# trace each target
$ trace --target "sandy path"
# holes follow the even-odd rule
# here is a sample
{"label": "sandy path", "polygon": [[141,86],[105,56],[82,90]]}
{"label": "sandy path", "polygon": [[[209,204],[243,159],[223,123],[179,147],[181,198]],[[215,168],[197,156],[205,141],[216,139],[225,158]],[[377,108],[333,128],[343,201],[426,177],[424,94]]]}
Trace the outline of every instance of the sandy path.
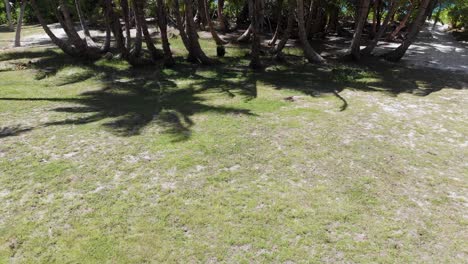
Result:
{"label": "sandy path", "polygon": [[[432,32],[432,23],[427,23],[424,28],[420,33],[416,42],[412,44],[402,60],[405,64],[412,66],[426,67],[468,72],[468,48],[466,44],[456,41],[455,39],[450,33],[446,32],[446,27],[439,25]],[[376,50],[376,54],[381,54],[399,46],[399,43],[381,43]]]}

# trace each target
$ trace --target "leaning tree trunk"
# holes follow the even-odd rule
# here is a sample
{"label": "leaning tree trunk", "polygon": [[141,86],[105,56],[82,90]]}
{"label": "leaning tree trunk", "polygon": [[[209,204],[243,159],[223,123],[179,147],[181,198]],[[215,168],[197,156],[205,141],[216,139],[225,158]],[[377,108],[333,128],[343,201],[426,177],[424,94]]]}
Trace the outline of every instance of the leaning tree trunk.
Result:
{"label": "leaning tree trunk", "polygon": [[136,5],[134,9],[135,17],[135,18],[139,20],[138,23],[140,25],[141,29],[146,45],[148,49],[151,54],[153,60],[157,60],[163,58],[163,55],[161,51],[156,48],[149,32],[148,27],[144,14],[144,0],[135,0]]}
{"label": "leaning tree trunk", "polygon": [[353,59],[358,60],[360,59],[360,46],[363,28],[364,28],[367,18],[370,0],[361,0],[360,5],[358,19],[356,25],[355,30],[351,44],[350,49],[350,55],[351,55]]}
{"label": "leaning tree trunk", "polygon": [[[287,25],[285,30],[280,40],[274,49],[272,49],[271,53],[274,54],[277,59],[282,60],[282,51],[286,44],[289,39],[293,27],[294,21],[294,4],[292,3],[293,4],[289,4],[287,20]],[[289,0],[289,2],[293,1],[295,0]]]}
{"label": "leaning tree trunk", "polygon": [[208,5],[207,0],[200,0],[203,2],[204,6],[204,13],[206,16],[206,23],[207,23],[211,34],[217,46],[217,56],[219,57],[223,57],[225,54],[225,49],[224,44],[228,43],[227,42],[221,38],[219,36],[216,31],[212,21],[211,20],[208,14],[209,14]]}
{"label": "leaning tree trunk", "polygon": [[21,3],[20,12],[18,18],[17,26],[15,36],[15,42],[14,46],[16,47],[20,47],[21,45],[20,39],[21,37],[21,32],[23,20],[25,10],[27,2],[26,0],[22,0]]}
{"label": "leaning tree trunk", "polygon": [[188,52],[187,61],[194,62],[198,61],[197,60],[197,59],[191,48],[189,40],[186,32],[184,26],[180,12],[180,10],[178,0],[174,0],[173,3],[173,7],[174,15],[176,19],[176,26],[179,31],[180,36],[185,47]]}
{"label": "leaning tree trunk", "polygon": [[167,33],[167,17],[165,5],[164,6],[163,0],[157,0],[157,20],[160,31],[162,43],[164,54],[164,64],[167,66],[171,66],[175,64],[170,47],[170,45]]}
{"label": "leaning tree trunk", "polygon": [[[239,42],[247,42],[249,41],[252,34],[253,23],[251,21],[251,24],[249,26],[244,32],[237,40]],[[252,0],[247,0],[250,1]],[[250,11],[249,12],[250,14]]]}
{"label": "leaning tree trunk", "polygon": [[13,31],[14,30],[11,14],[11,8],[9,2],[9,0],[4,0],[6,11],[8,26],[10,31]]}
{"label": "leaning tree trunk", "polygon": [[114,11],[113,5],[113,0],[104,0],[106,13],[107,17],[109,20],[113,35],[114,35],[116,46],[121,55],[124,59],[128,58],[128,51],[125,46],[125,40],[120,23],[120,19]]}
{"label": "leaning tree trunk", "polygon": [[303,0],[297,0],[297,18],[298,22],[299,36],[305,56],[309,62],[314,63],[323,63],[324,59],[316,52],[314,50],[310,44],[308,40],[305,28],[304,21],[304,7]]}
{"label": "leaning tree trunk", "polygon": [[213,64],[215,61],[209,58],[204,52],[201,48],[200,44],[199,43],[199,38],[197,33],[195,24],[194,20],[193,11],[191,0],[185,0],[185,4],[186,26],[186,30],[189,42],[190,48],[193,54],[202,64],[209,65]]}
{"label": "leaning tree trunk", "polygon": [[269,42],[268,45],[272,46],[276,44],[276,42],[279,37],[280,32],[281,28],[282,14],[282,8],[283,0],[278,0],[276,9],[276,13],[277,23],[276,28],[274,34],[272,38]]}
{"label": "leaning tree trunk", "polygon": [[263,68],[260,59],[260,40],[259,36],[261,16],[260,7],[260,0],[249,0],[249,9],[250,13],[252,37],[251,56],[251,60],[249,66],[253,69],[258,69]]}
{"label": "leaning tree trunk", "polygon": [[74,26],[74,24],[67,6],[66,2],[64,0],[60,0],[59,3],[60,4],[59,8],[60,12],[58,12],[58,16],[59,20],[62,20],[61,23],[69,39],[77,49],[84,53],[87,49],[87,45],[86,41],[81,38],[77,32]]}
{"label": "leaning tree trunk", "polygon": [[432,27],[432,31],[434,31],[436,27],[438,22],[439,22],[440,18],[440,14],[442,9],[442,5],[439,1],[439,5],[438,10],[436,13],[433,26]]}
{"label": "leaning tree trunk", "polygon": [[418,14],[412,24],[407,37],[399,47],[384,56],[386,60],[395,62],[400,60],[404,55],[411,44],[413,43],[425,22],[427,9],[429,4],[430,0],[422,0],[419,9]]}
{"label": "leaning tree trunk", "polygon": [[77,57],[81,56],[80,52],[74,47],[67,42],[59,38],[51,31],[42,15],[38,6],[37,5],[36,0],[30,0],[30,3],[38,21],[45,32],[50,38],[52,42],[60,48],[65,53],[71,56]]}
{"label": "leaning tree trunk", "polygon": [[362,55],[370,55],[377,45],[380,38],[382,37],[386,30],[391,19],[397,10],[398,8],[398,0],[391,0],[391,5],[387,15],[386,16],[383,23],[380,27],[373,40],[372,39],[369,43],[361,52]]}
{"label": "leaning tree trunk", "polygon": [[83,15],[81,7],[80,0],[75,0],[75,6],[76,10],[85,38],[86,42],[88,46],[97,47],[96,43],[94,41],[91,36],[90,32]]}
{"label": "leaning tree trunk", "polygon": [[406,25],[406,24],[412,13],[414,5],[413,7],[412,3],[411,6],[407,13],[399,24],[395,29],[387,38],[387,40],[393,40],[396,36]]}

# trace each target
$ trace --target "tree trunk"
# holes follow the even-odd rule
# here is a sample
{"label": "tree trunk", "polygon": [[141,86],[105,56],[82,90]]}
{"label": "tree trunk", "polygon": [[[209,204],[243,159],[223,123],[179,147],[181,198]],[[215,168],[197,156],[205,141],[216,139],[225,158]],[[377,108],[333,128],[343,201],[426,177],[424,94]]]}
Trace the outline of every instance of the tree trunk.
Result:
{"label": "tree trunk", "polygon": [[171,66],[175,64],[170,47],[170,45],[167,33],[167,17],[165,5],[164,6],[163,0],[157,0],[157,13],[158,25],[160,29],[160,31],[162,43],[164,54],[164,64],[167,66]]}
{"label": "tree trunk", "polygon": [[400,46],[393,51],[389,53],[384,56],[386,60],[395,62],[400,60],[404,55],[409,47],[416,38],[418,34],[425,22],[427,14],[426,15],[427,10],[430,0],[422,0],[419,9],[418,14],[412,24],[407,37]]}
{"label": "tree trunk", "polygon": [[307,59],[310,63],[323,63],[324,59],[317,53],[314,50],[311,46],[308,40],[306,33],[304,22],[304,9],[303,0],[297,0],[297,16],[299,33],[299,37],[303,48],[304,54]]}
{"label": "tree trunk", "polygon": [[51,31],[46,22],[42,16],[38,7],[35,0],[30,0],[31,5],[34,12],[38,20],[45,32],[50,38],[54,44],[58,46],[61,49],[67,54],[71,56],[80,56],[81,54],[74,47],[70,45],[66,42],[61,39],[60,39]]}
{"label": "tree trunk", "polygon": [[206,16],[206,22],[209,28],[211,34],[217,46],[217,55],[218,57],[222,57],[225,55],[225,51],[224,44],[228,43],[227,42],[221,38],[219,36],[216,31],[214,26],[208,14],[209,14],[208,5],[207,0],[200,0],[202,1],[204,5],[204,9]]}
{"label": "tree trunk", "polygon": [[362,34],[363,29],[366,23],[369,6],[370,0],[361,0],[360,5],[358,19],[356,25],[355,30],[351,44],[350,49],[350,53],[353,59],[358,60],[360,59],[360,45]]}
{"label": "tree trunk", "polygon": [[[250,37],[252,33],[253,24],[251,23],[247,29],[248,30],[245,30],[243,34],[236,40],[239,42],[248,42],[250,39]],[[250,1],[252,0],[247,0]]]}
{"label": "tree trunk", "polygon": [[120,4],[121,6],[124,19],[125,29],[125,45],[128,50],[130,50],[131,46],[130,22],[129,13],[129,8],[128,1],[126,0],[120,0]]}
{"label": "tree trunk", "polygon": [[326,31],[329,32],[336,32],[338,28],[339,22],[339,17],[340,9],[339,5],[335,4],[331,4],[333,5],[331,8],[329,19],[329,20]]}
{"label": "tree trunk", "polygon": [[440,1],[439,4],[438,10],[435,17],[433,26],[432,27],[432,31],[435,30],[436,27],[438,22],[439,22],[440,18],[440,15],[442,8]]}
{"label": "tree trunk", "polygon": [[218,21],[220,25],[220,28],[221,32],[227,32],[229,28],[229,24],[223,13],[225,0],[218,0],[217,3],[217,11]]}
{"label": "tree trunk", "polygon": [[81,10],[80,0],[75,0],[75,6],[78,17],[84,34],[87,45],[93,47],[97,47],[96,43],[94,41],[91,36],[89,29],[83,16],[82,9]]}
{"label": "tree trunk", "polygon": [[164,57],[160,50],[158,50],[154,44],[153,40],[150,35],[144,14],[144,0],[136,0],[134,1],[138,4],[137,5],[134,11],[136,19],[139,19],[139,24],[141,28],[146,45],[151,54],[153,60],[157,60]]}
{"label": "tree trunk", "polygon": [[[110,50],[111,40],[111,26],[110,19],[107,15],[107,11],[103,11],[105,12],[106,34],[105,39],[103,44],[101,48],[101,52],[105,53],[109,51]],[[104,8],[105,10],[105,7]]]}
{"label": "tree trunk", "polygon": [[16,47],[20,47],[21,45],[21,41],[20,43],[22,25],[24,14],[27,2],[26,0],[22,0],[21,3],[20,12],[18,18],[17,26],[15,36],[15,42],[14,46]]}
{"label": "tree trunk", "polygon": [[63,19],[62,24],[67,35],[69,39],[78,50],[79,52],[83,53],[83,54],[87,52],[87,48],[88,48],[87,44],[85,40],[81,38],[75,29],[74,24],[69,11],[66,3],[64,0],[60,0],[59,3],[60,4],[59,9],[63,15]]}
{"label": "tree trunk", "polygon": [[135,20],[136,33],[135,42],[133,50],[132,55],[136,57],[140,57],[141,53],[142,45],[142,31],[141,22],[145,20],[144,13],[139,11],[139,1],[142,1],[140,0],[133,0],[132,3],[132,7],[134,12]]}
{"label": "tree trunk", "polygon": [[283,0],[278,0],[276,11],[277,24],[276,27],[274,34],[272,38],[269,42],[268,44],[271,46],[275,45],[277,40],[278,39],[281,28],[282,14],[282,10]]}
{"label": "tree trunk", "polygon": [[412,3],[411,6],[404,18],[402,20],[396,28],[387,38],[387,40],[393,40],[396,36],[406,25],[406,24],[412,13],[414,5],[413,7]]}
{"label": "tree trunk", "polygon": [[180,12],[180,10],[178,0],[173,0],[173,3],[174,15],[176,19],[176,26],[179,31],[180,36],[186,49],[188,53],[187,61],[194,62],[198,61],[197,60],[196,56],[194,55],[192,50],[191,47],[190,42],[186,33]]}
{"label": "tree trunk", "polygon": [[124,59],[128,58],[128,51],[125,46],[125,41],[120,23],[120,21],[119,17],[115,14],[113,5],[113,0],[105,0],[105,5],[107,17],[109,18],[110,23],[114,37],[116,41],[116,44],[117,48],[121,54]]}
{"label": "tree trunk", "polygon": [[13,31],[14,29],[14,28],[11,15],[11,7],[9,1],[10,0],[4,0],[6,11],[8,26],[10,31]]}
{"label": "tree trunk", "polygon": [[[276,46],[271,52],[272,54],[276,54],[279,59],[281,57],[281,53],[287,42],[289,40],[290,34],[292,30],[294,22],[294,9],[293,4],[289,4],[288,13],[287,25],[285,30],[279,42]],[[289,2],[293,1],[294,0],[289,0]]]}
{"label": "tree trunk", "polygon": [[207,18],[209,15],[206,11],[204,2],[206,1],[204,0],[197,0],[197,9],[198,21],[200,24],[200,29],[205,30],[208,26],[208,22]]}
{"label": "tree trunk", "polygon": [[206,65],[210,65],[214,63],[215,61],[206,56],[199,43],[199,38],[197,33],[195,24],[194,20],[193,11],[191,0],[185,0],[185,5],[186,25],[186,29],[191,51],[201,63]]}
{"label": "tree trunk", "polygon": [[252,38],[251,55],[251,60],[249,66],[253,69],[258,69],[263,68],[260,59],[260,40],[259,35],[261,15],[260,8],[260,0],[249,0],[249,7],[251,23]]}
{"label": "tree trunk", "polygon": [[398,0],[391,0],[391,5],[387,15],[386,16],[383,23],[380,27],[379,30],[373,40],[369,42],[369,43],[361,52],[362,55],[370,55],[378,43],[379,39],[382,37],[386,30],[391,19],[398,8]]}

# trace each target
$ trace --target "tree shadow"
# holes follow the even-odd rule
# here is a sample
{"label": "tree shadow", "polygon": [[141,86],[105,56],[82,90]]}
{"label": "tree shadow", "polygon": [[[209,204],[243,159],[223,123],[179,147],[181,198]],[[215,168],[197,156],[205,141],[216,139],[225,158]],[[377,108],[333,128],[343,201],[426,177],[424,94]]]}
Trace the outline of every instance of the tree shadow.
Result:
{"label": "tree shadow", "polygon": [[[191,128],[194,124],[192,116],[196,114],[209,112],[217,114],[256,115],[249,110],[240,108],[207,104],[205,94],[212,92],[230,94],[230,97],[240,96],[248,100],[256,96],[256,86],[252,78],[245,78],[240,82],[235,82],[230,79],[245,75],[247,71],[239,69],[231,72],[222,70],[205,72],[203,68],[180,61],[180,65],[169,70],[162,70],[158,68],[120,68],[104,63],[98,63],[72,60],[67,56],[57,52],[54,56],[45,56],[34,63],[34,67],[39,71],[53,67],[47,74],[56,75],[62,67],[79,65],[83,72],[61,78],[55,83],[58,87],[82,82],[94,77],[102,84],[103,88],[82,93],[78,97],[66,98],[22,98],[4,97],[0,99],[4,101],[46,101],[70,104],[70,106],[55,107],[52,111],[71,114],[77,116],[61,120],[45,123],[40,126],[80,125],[103,121],[102,125],[108,130],[119,136],[132,136],[140,134],[145,127],[151,123],[156,124],[161,133],[170,134],[174,141],[187,140],[191,135]],[[181,86],[177,84],[177,80],[192,80],[189,84]],[[7,59],[29,56],[13,54],[2,58]],[[32,58],[39,54],[30,53]]]}
{"label": "tree shadow", "polygon": [[4,127],[0,127],[0,138],[4,138],[13,136],[17,136],[23,133],[33,130],[33,128],[31,127],[24,127],[21,125],[16,125],[14,126]]}
{"label": "tree shadow", "polygon": [[253,72],[248,67],[248,58],[237,58],[231,57],[223,58],[223,64],[207,67],[187,63],[179,57],[175,67],[166,69],[156,66],[140,68],[116,67],[119,61],[108,62],[103,60],[98,62],[78,61],[63,54],[50,50],[45,52],[27,52],[2,54],[0,60],[12,60],[20,58],[36,58],[33,67],[40,71],[52,67],[49,74],[54,75],[63,67],[77,66],[84,71],[62,78],[56,82],[56,86],[64,86],[82,82],[94,77],[102,84],[102,89],[85,92],[74,98],[0,98],[0,100],[64,102],[71,105],[56,107],[53,112],[68,113],[75,117],[46,123],[44,126],[77,125],[101,122],[105,128],[119,136],[131,136],[141,134],[144,128],[151,123],[156,124],[160,132],[172,135],[175,141],[185,140],[191,137],[191,129],[194,124],[192,117],[196,114],[210,112],[219,114],[256,115],[249,110],[240,108],[215,105],[207,103],[207,94],[213,93],[231,98],[238,96],[245,100],[254,100],[258,96],[257,81],[278,89],[287,89],[315,97],[326,95],[336,96],[342,103],[338,111],[345,111],[348,107],[348,101],[339,93],[345,89],[367,92],[377,92],[396,97],[403,92],[421,96],[425,96],[445,88],[467,89],[468,77],[460,73],[449,71],[426,68],[412,68],[386,62],[377,58],[369,58],[357,64],[350,62],[346,63],[332,60],[326,65],[313,65],[304,63],[300,56],[287,56],[288,63],[280,64],[264,58],[267,65],[265,71]]}

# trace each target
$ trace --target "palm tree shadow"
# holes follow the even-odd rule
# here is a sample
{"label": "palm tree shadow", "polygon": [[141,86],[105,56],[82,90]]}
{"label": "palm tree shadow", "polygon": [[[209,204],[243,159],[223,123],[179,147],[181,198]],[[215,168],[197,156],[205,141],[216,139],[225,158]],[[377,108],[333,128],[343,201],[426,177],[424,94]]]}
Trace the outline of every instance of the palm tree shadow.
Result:
{"label": "palm tree shadow", "polygon": [[14,125],[16,126],[4,127],[0,127],[0,138],[4,138],[13,136],[17,136],[23,133],[28,132],[33,130],[33,128],[31,127],[24,127],[20,125]]}
{"label": "palm tree shadow", "polygon": [[[204,94],[211,91],[218,92],[229,90],[233,93],[250,98],[250,92],[255,93],[249,85],[249,92],[244,91],[243,86],[235,86],[230,80],[223,81],[218,74],[230,75],[222,70],[216,72],[216,76],[206,77],[197,74],[197,66],[187,64],[172,69],[169,74],[164,71],[152,68],[142,69],[117,69],[111,66],[89,62],[74,61],[61,54],[55,56],[48,56],[36,63],[35,68],[40,69],[48,68],[52,65],[57,68],[50,73],[57,74],[59,68],[78,65],[86,70],[82,73],[59,79],[56,86],[64,86],[84,81],[91,78],[97,78],[104,87],[98,90],[84,92],[77,97],[69,98],[0,98],[0,100],[21,101],[47,101],[64,103],[68,106],[55,107],[52,111],[71,114],[71,118],[46,123],[41,126],[83,125],[100,121],[105,129],[119,136],[127,137],[141,134],[144,128],[151,123],[156,125],[160,133],[170,134],[174,141],[189,140],[194,123],[192,116],[196,114],[209,112],[219,114],[256,115],[247,109],[212,105],[207,102]],[[186,80],[191,79],[194,83],[180,88],[175,80]]]}

